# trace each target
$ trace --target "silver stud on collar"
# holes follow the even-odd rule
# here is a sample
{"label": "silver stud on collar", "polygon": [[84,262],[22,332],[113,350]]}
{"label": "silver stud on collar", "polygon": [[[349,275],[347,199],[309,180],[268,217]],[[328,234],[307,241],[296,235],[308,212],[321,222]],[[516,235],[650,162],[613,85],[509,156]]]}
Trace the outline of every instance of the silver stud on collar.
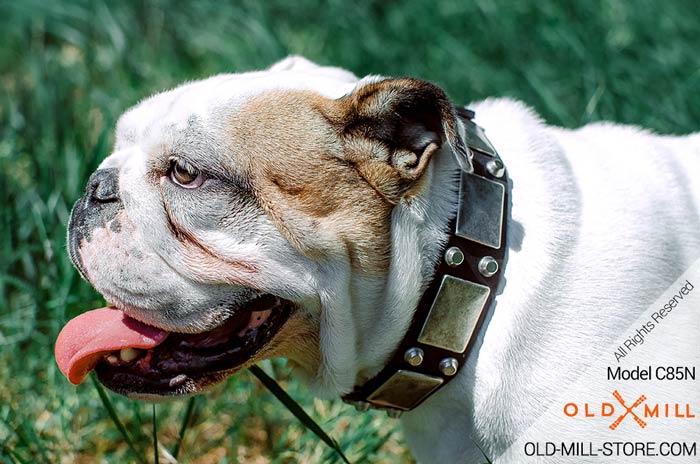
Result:
{"label": "silver stud on collar", "polygon": [[498,270],[498,263],[493,257],[489,256],[485,256],[478,262],[478,269],[481,274],[485,277],[490,277],[494,275]]}
{"label": "silver stud on collar", "polygon": [[460,248],[453,246],[446,250],[445,255],[445,262],[451,267],[456,267],[462,264],[465,258],[463,253]]}
{"label": "silver stud on collar", "polygon": [[356,410],[360,412],[364,412],[368,411],[370,407],[370,403],[362,401],[358,401],[353,403],[354,406]]}
{"label": "silver stud on collar", "polygon": [[422,349],[415,347],[407,349],[404,355],[404,360],[410,365],[415,367],[419,365],[423,362],[424,358],[424,353]]}
{"label": "silver stud on collar", "polygon": [[388,417],[396,419],[400,418],[401,414],[404,412],[398,409],[387,409],[386,412]]}
{"label": "silver stud on collar", "polygon": [[451,358],[445,358],[441,360],[439,364],[439,368],[442,373],[447,376],[452,376],[456,374],[458,370],[459,366],[458,362],[455,358],[449,357]]}
{"label": "silver stud on collar", "polygon": [[504,175],[505,169],[503,162],[499,159],[494,159],[487,162],[486,167],[487,170],[493,177],[500,178]]}

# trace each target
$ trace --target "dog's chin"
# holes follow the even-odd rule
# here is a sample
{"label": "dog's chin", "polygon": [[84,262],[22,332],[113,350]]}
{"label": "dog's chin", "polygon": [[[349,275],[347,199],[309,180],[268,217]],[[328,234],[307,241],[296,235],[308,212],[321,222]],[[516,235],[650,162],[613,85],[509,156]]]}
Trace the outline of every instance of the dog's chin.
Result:
{"label": "dog's chin", "polygon": [[268,294],[264,294],[245,304],[232,315],[212,330],[196,333],[169,332],[166,339],[155,347],[145,350],[130,351],[127,361],[119,352],[106,356],[98,362],[94,369],[100,382],[108,388],[120,394],[137,399],[158,400],[197,393],[220,382],[230,375],[263,358],[266,352],[270,351],[276,335],[295,310],[294,303]]}

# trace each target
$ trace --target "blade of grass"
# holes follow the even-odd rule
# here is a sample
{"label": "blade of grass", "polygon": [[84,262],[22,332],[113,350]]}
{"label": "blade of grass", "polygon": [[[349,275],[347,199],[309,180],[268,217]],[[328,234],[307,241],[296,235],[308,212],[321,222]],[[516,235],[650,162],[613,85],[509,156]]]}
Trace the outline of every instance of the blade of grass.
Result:
{"label": "blade of grass", "polygon": [[24,420],[22,424],[22,428],[25,432],[29,439],[33,444],[37,451],[41,457],[42,462],[50,463],[51,461],[48,457],[44,444],[39,438],[36,433],[35,428],[35,424],[28,420]]}
{"label": "blade of grass", "polygon": [[91,379],[96,390],[112,421],[119,431],[139,463],[146,464],[146,461],[136,449],[132,440],[125,427],[119,419],[113,406],[105,390],[94,375],[91,375]]}
{"label": "blade of grass", "polygon": [[25,434],[29,437],[29,441],[33,444],[33,448],[37,449],[37,453],[41,456],[41,462],[49,463],[51,462],[48,457],[42,441],[38,438],[31,425],[27,426],[27,422],[25,421],[22,426]]}
{"label": "blade of grass", "polygon": [[10,448],[8,446],[2,445],[0,448],[2,452],[9,456],[13,463],[16,463],[25,464],[29,462],[23,460]]}
{"label": "blade of grass", "polygon": [[158,464],[159,462],[158,448],[157,427],[156,407],[155,403],[152,403],[152,422],[153,426],[152,433],[153,438],[154,456],[154,464]]}
{"label": "blade of grass", "polygon": [[277,382],[259,367],[255,365],[248,368],[255,377],[289,410],[306,428],[310,430],[336,452],[345,463],[350,464],[350,462],[342,451],[338,443],[326,433],[304,410],[301,406],[282,389]]}
{"label": "blade of grass", "polygon": [[[42,459],[38,459],[37,462],[49,462],[43,453],[41,453],[36,443],[29,438],[23,425],[21,424],[15,426],[10,423],[9,420],[2,419],[3,423],[12,431],[14,432],[18,439],[21,444],[30,452],[32,456],[37,456]],[[14,414],[14,409],[12,411]]]}
{"label": "blade of grass", "polygon": [[477,447],[482,454],[486,460],[486,462],[482,464],[492,464],[492,462],[488,456],[487,456],[482,448],[475,440],[471,439],[472,443]]}
{"label": "blade of grass", "polygon": [[181,426],[179,430],[178,440],[174,448],[173,453],[173,457],[177,460],[183,439],[192,417],[197,397],[193,395],[188,401],[185,413]]}

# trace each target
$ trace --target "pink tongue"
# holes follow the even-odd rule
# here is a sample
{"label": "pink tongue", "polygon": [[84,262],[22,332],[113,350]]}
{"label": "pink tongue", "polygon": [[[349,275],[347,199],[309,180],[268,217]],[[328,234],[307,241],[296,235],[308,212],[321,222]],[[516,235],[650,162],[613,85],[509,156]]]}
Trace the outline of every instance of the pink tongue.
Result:
{"label": "pink tongue", "polygon": [[80,383],[103,357],[108,353],[126,348],[134,348],[147,349],[155,347],[165,340],[169,333],[130,318],[118,309],[107,307],[86,312],[68,322],[58,336],[55,347],[55,355],[58,366],[71,383],[76,385]]}

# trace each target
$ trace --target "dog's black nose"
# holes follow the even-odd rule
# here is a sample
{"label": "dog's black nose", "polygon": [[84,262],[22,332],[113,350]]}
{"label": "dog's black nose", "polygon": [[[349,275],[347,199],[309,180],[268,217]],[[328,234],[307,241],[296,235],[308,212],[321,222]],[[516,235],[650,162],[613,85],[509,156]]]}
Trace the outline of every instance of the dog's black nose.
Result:
{"label": "dog's black nose", "polygon": [[68,246],[69,256],[82,275],[86,280],[88,275],[80,256],[79,249],[83,240],[90,241],[94,230],[105,227],[116,218],[123,205],[120,197],[119,184],[119,170],[114,168],[96,170],[88,180],[84,196],[76,202],[72,210],[68,228]]}
{"label": "dog's black nose", "polygon": [[109,168],[107,169],[101,169],[94,172],[89,179],[87,184],[85,197],[87,201],[92,202],[106,203],[118,201],[119,197],[118,172],[117,168]]}

